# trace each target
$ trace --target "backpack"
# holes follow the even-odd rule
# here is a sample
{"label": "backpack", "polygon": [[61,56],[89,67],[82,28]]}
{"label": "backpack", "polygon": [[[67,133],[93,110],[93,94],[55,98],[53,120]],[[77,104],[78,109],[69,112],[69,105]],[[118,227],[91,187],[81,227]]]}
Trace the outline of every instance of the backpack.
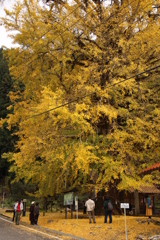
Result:
{"label": "backpack", "polygon": [[113,210],[113,207],[110,201],[108,203],[108,209],[109,211]]}
{"label": "backpack", "polygon": [[20,212],[20,203],[18,203],[16,211],[19,212]]}

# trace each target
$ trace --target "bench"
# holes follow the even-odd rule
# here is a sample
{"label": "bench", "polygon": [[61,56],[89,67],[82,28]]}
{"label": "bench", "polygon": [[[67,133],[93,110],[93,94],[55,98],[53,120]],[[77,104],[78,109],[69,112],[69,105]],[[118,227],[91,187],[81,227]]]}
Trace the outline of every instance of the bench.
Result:
{"label": "bench", "polygon": [[12,209],[6,209],[5,212],[14,212],[14,210]]}

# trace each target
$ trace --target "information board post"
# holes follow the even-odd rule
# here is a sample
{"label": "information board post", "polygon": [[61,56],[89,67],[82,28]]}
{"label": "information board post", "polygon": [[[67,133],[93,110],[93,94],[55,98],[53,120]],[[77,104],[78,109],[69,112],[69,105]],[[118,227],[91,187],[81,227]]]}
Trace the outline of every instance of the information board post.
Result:
{"label": "information board post", "polygon": [[72,219],[73,217],[73,213],[72,209],[73,201],[73,192],[70,192],[64,195],[64,199],[65,213],[65,220],[67,217],[67,206],[70,206],[71,216]]}
{"label": "information board post", "polygon": [[76,195],[75,200],[75,207],[77,218],[78,220],[78,197]]}
{"label": "information board post", "polygon": [[71,215],[71,219],[73,219],[73,205],[70,205]]}
{"label": "information board post", "polygon": [[67,219],[67,207],[65,207],[65,219]]}
{"label": "information board post", "polygon": [[129,203],[121,203],[120,206],[122,208],[124,208],[125,224],[125,230],[126,240],[127,240],[127,231],[126,218],[126,209],[129,209]]}

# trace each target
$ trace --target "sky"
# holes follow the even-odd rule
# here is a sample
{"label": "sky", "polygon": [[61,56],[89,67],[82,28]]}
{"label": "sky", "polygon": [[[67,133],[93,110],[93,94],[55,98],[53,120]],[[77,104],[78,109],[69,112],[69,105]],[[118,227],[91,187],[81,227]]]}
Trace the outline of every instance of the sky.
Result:
{"label": "sky", "polygon": [[[3,45],[4,46],[8,48],[15,47],[18,45],[14,45],[12,42],[12,39],[8,37],[9,32],[6,31],[3,25],[2,27],[0,24],[0,49]],[[3,9],[5,8],[9,10],[11,10],[13,5],[16,1],[17,0],[4,0],[4,3],[2,4],[0,4],[0,18],[3,17],[5,17],[5,13]],[[109,3],[110,3],[110,0],[104,0]]]}
{"label": "sky", "polygon": [[[3,26],[0,26],[0,47],[5,46],[8,48],[14,47],[16,45],[12,44],[12,39],[7,36],[8,34]],[[0,18],[5,16],[4,7],[7,9],[11,9],[12,7],[12,6],[16,0],[5,0],[3,4],[0,4]]]}

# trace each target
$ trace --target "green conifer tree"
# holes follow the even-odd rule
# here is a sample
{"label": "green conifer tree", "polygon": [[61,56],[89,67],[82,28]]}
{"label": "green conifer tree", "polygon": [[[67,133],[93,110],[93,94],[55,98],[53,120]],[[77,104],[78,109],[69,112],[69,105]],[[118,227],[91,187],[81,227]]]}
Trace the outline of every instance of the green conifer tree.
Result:
{"label": "green conifer tree", "polygon": [[[0,49],[0,118],[1,118],[5,119],[10,110],[7,110],[7,107],[11,104],[9,96],[8,97],[9,92],[12,88],[13,83],[10,75],[9,72],[7,61],[3,59],[2,49]],[[13,151],[14,146],[13,143],[13,137],[11,136],[12,132],[12,130],[10,131],[7,127],[8,123],[4,122],[0,129],[0,180],[2,180],[8,173],[9,165],[10,165],[7,161],[7,160],[2,157],[2,154],[6,152]]]}

